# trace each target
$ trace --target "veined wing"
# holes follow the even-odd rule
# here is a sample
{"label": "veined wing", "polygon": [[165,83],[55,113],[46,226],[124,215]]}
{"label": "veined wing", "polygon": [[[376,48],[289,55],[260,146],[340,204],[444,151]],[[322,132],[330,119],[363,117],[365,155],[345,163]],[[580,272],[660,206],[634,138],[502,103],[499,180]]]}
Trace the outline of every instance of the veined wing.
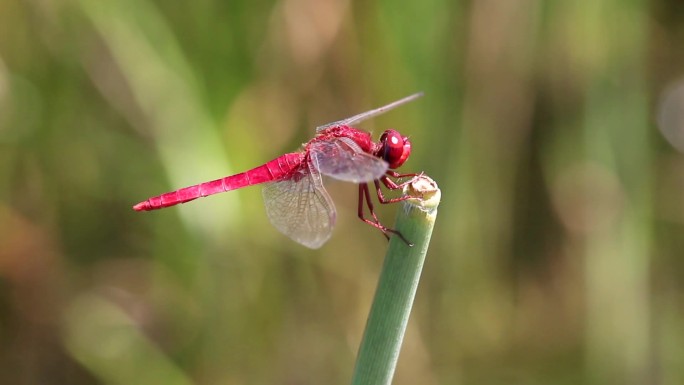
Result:
{"label": "veined wing", "polygon": [[424,95],[423,92],[419,92],[406,97],[381,107],[365,112],[356,115],[345,119],[333,122],[317,127],[316,130],[318,132],[334,126],[339,126],[344,125],[348,126],[379,115],[389,111],[404,104],[412,101]]}
{"label": "veined wing", "polygon": [[384,175],[388,168],[388,163],[381,159],[365,152],[350,138],[342,137],[314,142],[310,144],[309,151],[309,156],[315,168],[323,174],[339,180],[357,183],[362,183],[372,181],[379,178]]}
{"label": "veined wing", "polygon": [[333,202],[322,184],[321,175],[309,164],[287,179],[266,184],[263,189],[263,194],[267,215],[272,224],[281,232],[299,243],[313,249],[319,248],[330,238],[336,217],[336,212]]}

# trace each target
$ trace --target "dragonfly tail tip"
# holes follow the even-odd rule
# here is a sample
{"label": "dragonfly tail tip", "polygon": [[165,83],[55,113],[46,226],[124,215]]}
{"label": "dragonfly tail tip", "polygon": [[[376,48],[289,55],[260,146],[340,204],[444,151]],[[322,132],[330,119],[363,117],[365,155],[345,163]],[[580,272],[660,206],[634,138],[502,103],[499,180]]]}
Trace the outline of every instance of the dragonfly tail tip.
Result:
{"label": "dragonfly tail tip", "polygon": [[138,211],[148,211],[150,210],[150,206],[148,201],[143,201],[145,202],[141,202],[133,206],[133,210]]}

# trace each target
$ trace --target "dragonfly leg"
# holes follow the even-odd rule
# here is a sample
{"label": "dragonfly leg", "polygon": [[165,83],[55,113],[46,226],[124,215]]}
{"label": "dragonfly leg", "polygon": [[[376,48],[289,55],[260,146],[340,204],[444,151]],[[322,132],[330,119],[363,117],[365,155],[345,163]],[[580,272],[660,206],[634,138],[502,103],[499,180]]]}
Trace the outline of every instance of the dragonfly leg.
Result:
{"label": "dragonfly leg", "polygon": [[[368,223],[375,227],[378,225],[382,226],[374,210],[374,207],[370,198],[370,194],[369,192],[368,185],[364,183],[359,185],[359,191],[358,214],[360,219],[366,223],[371,222],[373,223]],[[363,211],[364,207],[364,200],[368,207],[371,214],[375,222],[365,219]]]}
{"label": "dragonfly leg", "polygon": [[[376,189],[377,194],[380,204],[388,204],[400,202],[411,198],[411,196],[406,195],[394,198],[386,198],[382,192],[379,180],[375,180],[374,182]],[[401,186],[388,179],[387,178],[387,182],[381,178],[383,182],[388,188],[393,190],[396,189],[387,185],[388,182],[392,186]],[[403,187],[397,187],[402,189]]]}
{"label": "dragonfly leg", "polygon": [[423,176],[424,172],[417,173],[401,174],[395,171],[391,170],[386,170],[386,174],[394,178],[401,179],[401,178],[412,177],[412,181],[417,177]]}
{"label": "dragonfly leg", "polygon": [[[409,174],[400,174],[394,171],[388,170],[380,179],[387,188],[391,190],[395,190],[404,188],[407,185],[414,182],[415,180],[424,175],[423,172],[416,174],[415,173]],[[396,182],[390,179],[390,177],[397,179],[411,177],[411,179],[400,183],[396,183]]]}
{"label": "dragonfly leg", "polygon": [[[375,212],[370,195],[368,184],[364,183],[359,185],[358,215],[359,219],[368,224],[382,231],[383,235],[389,240],[389,236],[388,233],[394,234],[400,237],[408,246],[412,247],[413,243],[409,242],[399,231],[387,227],[381,224]],[[374,221],[367,219],[364,215],[364,201],[368,208],[370,213],[374,220]]]}
{"label": "dragonfly leg", "polygon": [[[388,175],[383,175],[379,180],[375,180],[374,183],[376,187],[377,195],[380,203],[385,204],[394,203],[406,200],[412,198],[408,196],[403,196],[395,198],[386,198],[382,192],[379,182],[380,181],[390,190],[395,190],[404,188],[407,185],[413,182],[424,174],[422,172],[417,174],[400,174],[394,171],[390,170],[385,173]],[[390,177],[401,179],[401,178],[412,177],[408,180],[400,183],[397,183],[389,178]]]}

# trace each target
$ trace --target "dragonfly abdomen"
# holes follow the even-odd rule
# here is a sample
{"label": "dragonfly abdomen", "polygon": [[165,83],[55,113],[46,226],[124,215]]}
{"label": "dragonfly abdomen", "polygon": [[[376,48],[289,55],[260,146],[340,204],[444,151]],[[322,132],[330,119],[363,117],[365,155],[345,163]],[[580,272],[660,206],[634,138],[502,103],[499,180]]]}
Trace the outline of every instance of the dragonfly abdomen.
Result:
{"label": "dragonfly abdomen", "polygon": [[301,165],[304,155],[303,153],[288,153],[253,169],[244,172],[219,179],[183,188],[175,191],[162,194],[148,199],[133,206],[133,209],[137,211],[149,211],[164,208],[191,201],[195,199],[262,183],[280,180],[288,176]]}

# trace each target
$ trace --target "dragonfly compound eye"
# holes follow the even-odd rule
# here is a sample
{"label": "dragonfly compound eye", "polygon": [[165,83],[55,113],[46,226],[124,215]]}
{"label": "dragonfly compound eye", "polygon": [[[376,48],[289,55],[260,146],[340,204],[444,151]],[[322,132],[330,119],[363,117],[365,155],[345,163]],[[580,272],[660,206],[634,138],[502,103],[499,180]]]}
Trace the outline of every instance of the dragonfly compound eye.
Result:
{"label": "dragonfly compound eye", "polygon": [[394,130],[388,130],[383,133],[380,139],[382,145],[379,154],[383,159],[389,163],[389,168],[393,169],[401,166],[406,161],[410,154],[411,148],[411,144],[407,137],[402,136],[400,133]]}

